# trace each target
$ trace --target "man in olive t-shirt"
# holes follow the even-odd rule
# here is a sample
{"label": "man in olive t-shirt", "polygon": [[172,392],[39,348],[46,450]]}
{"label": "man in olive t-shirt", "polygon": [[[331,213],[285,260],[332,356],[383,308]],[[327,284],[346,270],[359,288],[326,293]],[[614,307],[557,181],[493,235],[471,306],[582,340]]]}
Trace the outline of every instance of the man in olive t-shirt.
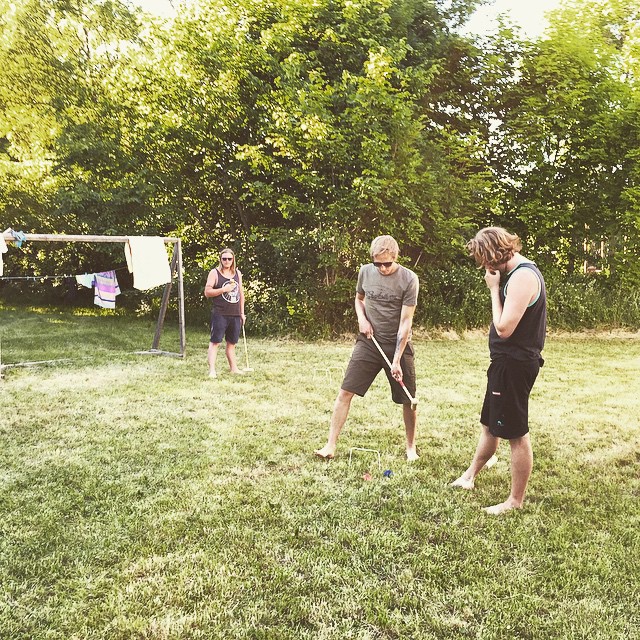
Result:
{"label": "man in olive t-shirt", "polygon": [[[399,383],[402,381],[411,395],[415,397],[416,385],[413,347],[411,343],[411,330],[419,286],[417,275],[396,262],[399,251],[398,243],[389,235],[375,238],[371,246],[370,252],[373,262],[361,267],[356,288],[355,306],[359,327],[359,334],[339,392],[334,404],[327,444],[314,452],[317,456],[327,459],[334,458],[338,438],[348,416],[353,395],[364,396],[381,369],[385,370],[391,389],[393,402],[402,404],[406,435],[406,454],[409,461],[417,460],[416,439],[417,412]],[[392,364],[390,370],[372,340],[374,336]]]}

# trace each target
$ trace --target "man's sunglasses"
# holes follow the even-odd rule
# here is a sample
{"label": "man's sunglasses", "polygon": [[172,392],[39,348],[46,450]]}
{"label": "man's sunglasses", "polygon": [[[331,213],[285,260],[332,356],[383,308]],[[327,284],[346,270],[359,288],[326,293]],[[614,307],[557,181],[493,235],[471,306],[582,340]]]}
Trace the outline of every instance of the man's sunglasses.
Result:
{"label": "man's sunglasses", "polygon": [[379,268],[383,266],[387,268],[391,267],[394,263],[393,261],[385,262],[378,262],[374,261],[373,264],[375,267]]}

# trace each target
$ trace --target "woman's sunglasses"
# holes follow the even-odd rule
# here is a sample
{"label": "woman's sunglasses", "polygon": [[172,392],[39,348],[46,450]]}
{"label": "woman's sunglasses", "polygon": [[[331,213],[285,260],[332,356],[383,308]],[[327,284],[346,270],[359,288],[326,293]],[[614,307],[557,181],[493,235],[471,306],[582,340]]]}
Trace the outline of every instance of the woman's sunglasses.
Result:
{"label": "woman's sunglasses", "polygon": [[233,257],[223,257],[222,256],[221,261],[233,261]]}

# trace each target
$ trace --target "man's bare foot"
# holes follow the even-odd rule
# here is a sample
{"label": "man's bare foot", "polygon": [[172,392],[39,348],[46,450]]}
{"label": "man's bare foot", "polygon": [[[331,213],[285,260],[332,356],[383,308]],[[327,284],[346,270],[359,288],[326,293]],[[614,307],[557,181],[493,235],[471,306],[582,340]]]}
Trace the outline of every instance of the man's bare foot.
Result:
{"label": "man's bare foot", "polygon": [[514,509],[518,509],[522,508],[522,504],[518,504],[511,500],[504,501],[505,502],[488,507],[482,509],[484,512],[491,515],[500,515]]}
{"label": "man's bare foot", "polygon": [[235,369],[231,370],[231,373],[235,375],[243,375],[244,373],[242,370],[238,369]]}
{"label": "man's bare foot", "polygon": [[315,455],[326,460],[333,459],[335,454],[335,448],[332,448],[327,445],[323,448],[313,451]]}
{"label": "man's bare foot", "polygon": [[475,486],[474,479],[466,477],[464,474],[457,479],[449,484],[450,487],[454,487],[461,488],[467,490],[473,490]]}
{"label": "man's bare foot", "polygon": [[216,372],[215,370],[210,370],[208,374],[208,377],[211,378],[215,378],[217,377]]}
{"label": "man's bare foot", "polygon": [[415,447],[411,448],[408,448],[406,454],[407,462],[413,462],[419,460],[419,456]]}

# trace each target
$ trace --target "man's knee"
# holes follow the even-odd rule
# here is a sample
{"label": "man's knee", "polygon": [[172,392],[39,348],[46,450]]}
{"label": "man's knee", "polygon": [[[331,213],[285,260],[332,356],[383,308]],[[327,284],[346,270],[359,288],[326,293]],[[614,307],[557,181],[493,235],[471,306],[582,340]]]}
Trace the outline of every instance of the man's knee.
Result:
{"label": "man's knee", "polygon": [[350,404],[351,401],[355,394],[352,392],[345,390],[341,388],[338,393],[336,399],[336,403],[345,404]]}
{"label": "man's knee", "polygon": [[520,448],[530,448],[531,444],[530,443],[530,436],[528,432],[522,436],[515,438],[509,439],[510,446],[515,449]]}

